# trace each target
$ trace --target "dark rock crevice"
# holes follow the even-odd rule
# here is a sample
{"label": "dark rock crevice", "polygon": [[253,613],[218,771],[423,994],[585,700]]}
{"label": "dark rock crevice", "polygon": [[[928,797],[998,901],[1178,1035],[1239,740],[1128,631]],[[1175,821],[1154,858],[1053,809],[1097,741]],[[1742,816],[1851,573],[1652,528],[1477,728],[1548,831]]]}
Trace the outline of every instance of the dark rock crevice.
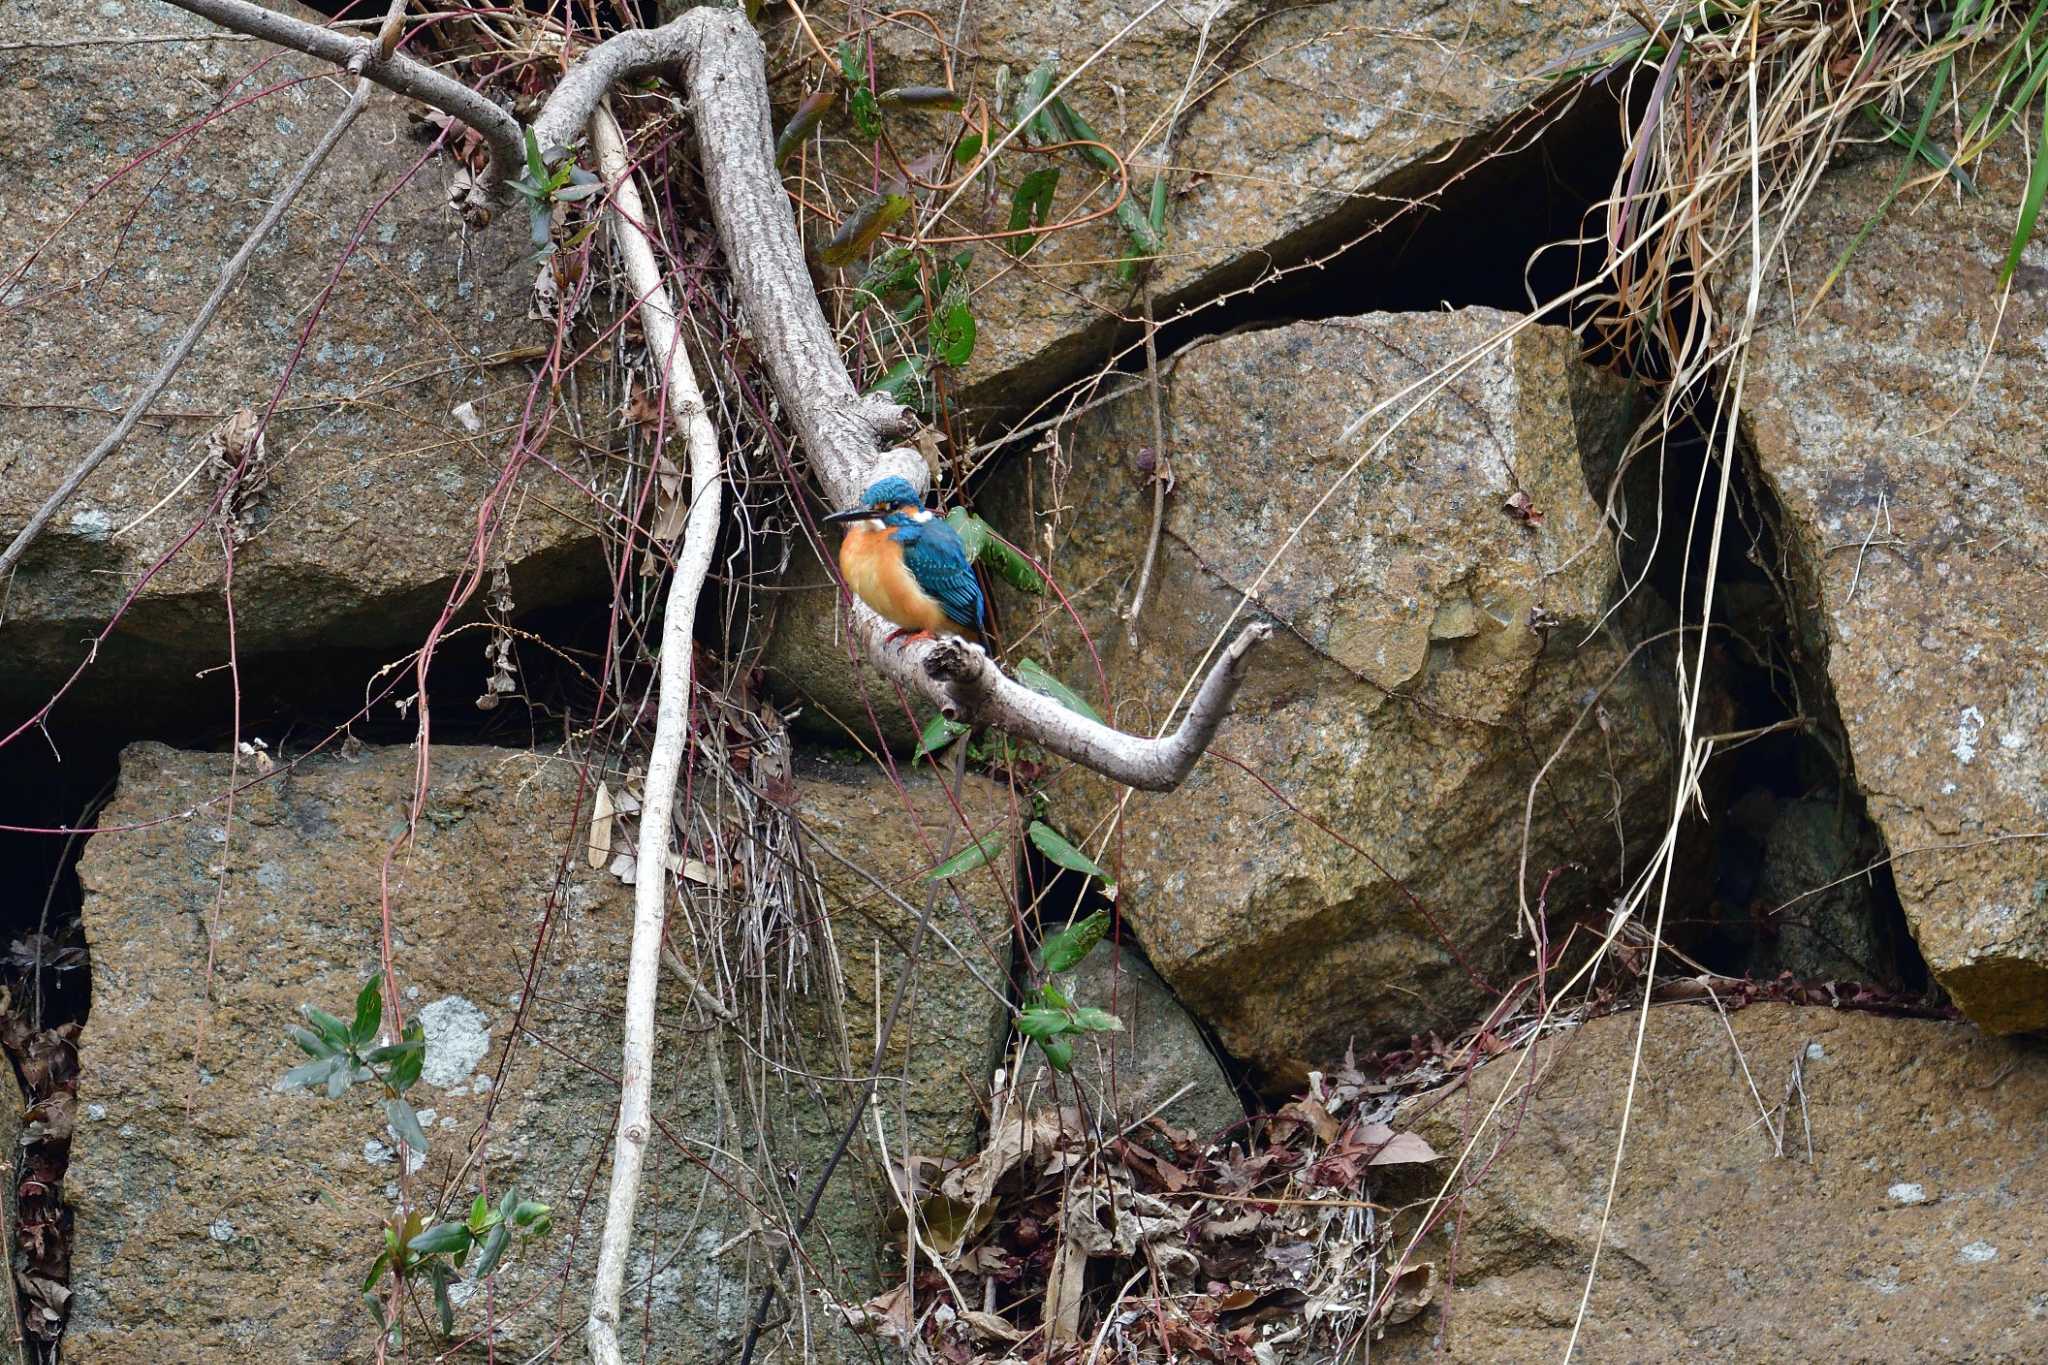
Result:
{"label": "dark rock crevice", "polygon": [[[1761,475],[1746,441],[1734,443],[1728,511],[1716,557],[1711,534],[1722,459],[1714,412],[1703,409],[1669,433],[1661,448],[1641,448],[1621,476],[1616,502],[1628,529],[1622,540],[1624,576],[1634,589],[1682,611],[1686,622],[1700,622],[1711,566],[1714,597],[1697,734],[1731,736],[1708,769],[1708,819],[1691,818],[1683,860],[1691,871],[1667,921],[1677,942],[1712,970],[1734,976],[1859,982],[1886,991],[1919,993],[1929,986],[1928,970],[1907,928],[1882,838],[1856,780],[1826,664],[1825,639],[1814,617],[1815,588],[1786,544],[1784,510]],[[1687,634],[1688,656],[1697,650],[1697,636]]]}

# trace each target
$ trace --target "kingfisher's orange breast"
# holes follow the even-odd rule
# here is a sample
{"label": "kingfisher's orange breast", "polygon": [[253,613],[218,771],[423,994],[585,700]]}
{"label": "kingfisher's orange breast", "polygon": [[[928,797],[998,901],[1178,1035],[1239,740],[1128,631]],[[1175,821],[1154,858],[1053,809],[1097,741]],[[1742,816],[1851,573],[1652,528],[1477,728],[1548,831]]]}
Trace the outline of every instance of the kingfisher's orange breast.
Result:
{"label": "kingfisher's orange breast", "polygon": [[850,589],[875,612],[905,630],[952,634],[963,634],[962,628],[947,616],[941,604],[922,589],[905,566],[900,546],[891,541],[886,529],[877,530],[858,523],[846,532],[838,561]]}

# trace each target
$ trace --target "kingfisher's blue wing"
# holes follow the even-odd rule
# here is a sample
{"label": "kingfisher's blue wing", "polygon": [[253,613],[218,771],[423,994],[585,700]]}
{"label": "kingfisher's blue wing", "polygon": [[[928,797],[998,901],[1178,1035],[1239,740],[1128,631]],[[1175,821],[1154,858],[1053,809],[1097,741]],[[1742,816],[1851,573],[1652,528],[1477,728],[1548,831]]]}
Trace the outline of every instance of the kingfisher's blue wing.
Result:
{"label": "kingfisher's blue wing", "polygon": [[916,523],[893,533],[904,546],[904,564],[921,588],[937,600],[950,618],[977,631],[982,628],[984,612],[983,594],[959,536],[943,519]]}

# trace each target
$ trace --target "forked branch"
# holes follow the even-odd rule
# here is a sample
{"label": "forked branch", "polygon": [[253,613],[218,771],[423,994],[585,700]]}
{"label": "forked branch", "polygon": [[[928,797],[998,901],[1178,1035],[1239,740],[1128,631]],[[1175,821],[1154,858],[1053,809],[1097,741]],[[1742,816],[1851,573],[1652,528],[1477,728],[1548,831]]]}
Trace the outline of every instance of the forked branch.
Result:
{"label": "forked branch", "polygon": [[[894,473],[924,489],[928,468],[918,453],[897,443],[916,428],[915,418],[899,404],[855,391],[812,286],[800,237],[773,156],[773,134],[763,46],[738,9],[694,8],[663,27],[624,32],[583,53],[560,80],[534,122],[536,141],[545,149],[572,144],[614,83],[661,73],[683,88],[696,127],[712,215],[750,327],[785,411],[791,414],[818,481],[835,506],[851,506],[873,480]],[[1128,734],[1073,713],[1004,675],[985,654],[954,642],[885,646],[887,624],[856,601],[852,610],[871,657],[885,674],[963,724],[999,727],[1118,782],[1148,790],[1172,790],[1190,773],[1236,696],[1248,652],[1271,634],[1264,624],[1249,625],[1213,664],[1179,730],[1157,738]],[[468,123],[484,136],[492,151],[494,179],[479,192],[501,186],[523,157],[524,134],[512,116],[474,91],[401,55],[382,57],[372,40],[348,37],[240,0],[167,0],[230,28],[337,63],[360,62],[366,77]]]}

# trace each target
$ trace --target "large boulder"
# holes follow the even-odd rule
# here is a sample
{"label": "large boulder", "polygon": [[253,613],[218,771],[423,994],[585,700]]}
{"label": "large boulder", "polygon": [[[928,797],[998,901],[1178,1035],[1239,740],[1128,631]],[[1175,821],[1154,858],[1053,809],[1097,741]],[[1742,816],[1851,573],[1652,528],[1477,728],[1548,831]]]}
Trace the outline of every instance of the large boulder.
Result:
{"label": "large boulder", "polygon": [[[523,224],[467,234],[447,203],[450,157],[427,159],[407,102],[379,93],[265,245],[204,339],[143,423],[56,516],[9,583],[0,650],[10,662],[0,695],[8,709],[38,701],[76,666],[132,588],[141,593],[97,655],[80,694],[135,696],[137,679],[182,680],[228,659],[222,545],[203,517],[220,484],[205,466],[209,433],[244,405],[261,414],[288,369],[296,366],[267,434],[267,488],[250,500],[235,558],[234,619],[241,657],[343,642],[370,648],[417,643],[473,554],[479,511],[501,478],[549,331],[530,321]],[[0,540],[9,540],[115,421],[181,333],[272,198],[331,124],[347,93],[327,64],[240,40],[166,5],[18,0],[8,8],[8,33],[22,48],[0,58],[19,97],[0,112],[0,134],[16,166],[37,168],[39,184],[0,215],[0,351],[23,359],[0,412]],[[503,525],[481,550],[484,571],[509,568],[514,604],[529,609],[603,587],[590,512],[572,483],[538,466],[498,493]],[[601,481],[603,441],[548,440],[547,458],[585,484]],[[94,195],[101,182],[172,134],[237,101],[231,108]]]}
{"label": "large boulder", "polygon": [[[1956,1024],[1778,1005],[1753,1005],[1725,1017],[1705,1003],[1651,1011],[1598,1275],[1572,1358],[1594,1365],[1649,1360],[1818,1360],[2020,1362],[2039,1358],[2048,1289],[2042,1266],[2048,1246],[2048,1056]],[[1549,1037],[1534,1056],[1496,1056],[1460,1086],[1413,1103],[1402,1119],[1449,1158],[1475,1139],[1483,1173],[1414,1258],[1454,1272],[1448,1301],[1373,1345],[1373,1360],[1497,1365],[1564,1358],[1599,1233],[1636,1040],[1632,1012]],[[1412,1189],[1424,1206],[1446,1173],[1434,1167]],[[1395,1222],[1396,1244],[1405,1244],[1419,1215],[1412,1209]],[[1491,1128],[1478,1123],[1510,1086]]]}
{"label": "large boulder", "polygon": [[2037,238],[2016,269],[2002,320],[2000,277],[2028,167],[2016,154],[1998,153],[1975,170],[1981,194],[1936,197],[1912,212],[1895,211],[1859,249],[1846,274],[1809,310],[1816,284],[1881,202],[1902,168],[1887,154],[1851,161],[1826,174],[1784,243],[1789,272],[1771,270],[1749,363],[1743,418],[1758,472],[1779,513],[1780,533],[1813,655],[1824,659],[1855,779],[1886,842],[1908,925],[1934,975],[1971,1019],[1996,1032],[2048,1028],[2048,845],[2037,836],[2048,820],[2048,468],[2039,456],[2047,440],[2048,249]]}
{"label": "large boulder", "polygon": [[[956,90],[998,106],[1003,128],[1016,119],[1027,73],[1052,58],[1062,78],[1080,72],[1063,96],[1108,144],[1128,157],[1132,197],[1148,208],[1155,170],[1174,167],[1163,249],[1151,281],[1161,319],[1395,224],[1388,241],[1438,222],[1437,194],[1553,116],[1529,113],[1562,58],[1605,31],[1611,9],[1588,0],[1534,6],[1505,0],[1423,7],[1391,0],[1182,0],[1154,7],[1145,0],[1048,0],[1034,4],[969,5],[942,33]],[[956,384],[955,401],[982,414],[1013,413],[1101,363],[1116,339],[1130,340],[1140,311],[1116,263],[1132,249],[1129,236],[1111,218],[1046,235],[1018,259],[994,241],[975,244],[976,353]],[[777,52],[811,60],[816,34],[865,33],[874,43],[878,87],[942,84],[947,69],[933,28],[904,18],[876,22],[867,7],[827,0],[780,24]],[[1041,154],[1020,139],[999,157],[994,193],[971,189],[955,202],[943,231],[955,236],[1008,229],[1016,184],[1030,172],[1057,167],[1062,177],[1051,215],[1056,222],[1107,209],[1117,185],[1072,150]],[[835,112],[826,164],[855,197],[873,184],[871,150]],[[933,151],[957,115],[884,115],[905,160]],[[779,93],[786,110],[801,92],[794,84]]]}
{"label": "large boulder", "polygon": [[[139,744],[125,753],[121,786],[80,866],[95,979],[68,1192],[76,1211],[75,1310],[65,1349],[78,1360],[370,1360],[377,1332],[357,1293],[400,1191],[391,1132],[362,1088],[337,1101],[277,1084],[298,1058],[283,1037],[303,1002],[343,1013],[380,957],[379,861],[406,818],[415,756],[404,748],[309,760],[239,794],[230,835],[216,804],[230,780],[229,758]],[[433,1146],[410,1194],[465,1206],[481,1180],[551,1204],[555,1230],[500,1271],[492,1297],[457,1286],[459,1340],[482,1331],[490,1301],[499,1360],[578,1350],[611,1150],[630,889],[584,863],[590,798],[577,813],[574,764],[511,750],[439,748],[418,839],[391,864],[391,931],[405,1011],[427,1025],[427,1075],[414,1093]],[[680,979],[664,973],[649,1167],[625,1298],[627,1339],[649,1330],[674,1362],[731,1360],[779,1238],[840,1132],[872,1053],[876,1014],[900,971],[916,915],[904,909],[954,812],[935,779],[911,777],[901,790],[867,768],[799,769],[793,794],[826,917],[807,899],[772,907],[759,926],[774,987],[756,999],[743,1044],[692,1005]],[[892,1142],[941,1156],[971,1152],[1008,950],[1006,897],[992,876],[952,882],[888,1056],[882,1118]],[[859,1301],[874,1293],[892,1258],[882,1224],[892,1208],[866,1126],[805,1243],[804,1294],[786,1328],[836,1350],[812,1289]],[[671,914],[670,943],[703,977],[717,979],[712,947],[736,941],[716,924],[747,899],[715,892],[771,866],[711,867],[691,905]],[[976,780],[960,803],[978,830],[1007,822],[1007,794]],[[484,1358],[483,1342],[471,1339],[459,1359]]]}
{"label": "large boulder", "polygon": [[[1285,1072],[1339,1057],[1347,1046],[1459,1023],[1528,961],[1529,942],[1518,938],[1517,879],[1530,786],[1583,710],[1599,702],[1536,788],[1528,858],[1530,906],[1548,872],[1577,865],[1553,886],[1549,910],[1560,915],[1642,863],[1669,809],[1670,751],[1653,681],[1618,626],[1615,564],[1588,472],[1612,467],[1629,423],[1623,386],[1581,364],[1569,332],[1532,326],[1478,356],[1380,443],[1406,399],[1349,436],[1346,424],[1517,321],[1490,309],[1443,314],[1375,315],[1237,336],[1182,354],[1164,384],[1173,477],[1154,584],[1131,642],[1123,620],[1152,522],[1150,483],[1134,459],[1154,438],[1142,392],[1085,418],[1057,464],[1047,455],[1003,478],[990,501],[1012,538],[1050,547],[1050,566],[1093,636],[1122,727],[1149,731],[1165,722],[1208,649],[1249,614],[1278,622],[1212,755],[1176,793],[1131,797],[1090,776],[1068,772],[1053,787],[1054,818],[1085,835],[1122,809],[1113,844],[1122,908],[1162,975],[1233,1053]],[[1060,612],[1011,602],[1011,623],[1071,686],[1103,705],[1091,656]]]}

